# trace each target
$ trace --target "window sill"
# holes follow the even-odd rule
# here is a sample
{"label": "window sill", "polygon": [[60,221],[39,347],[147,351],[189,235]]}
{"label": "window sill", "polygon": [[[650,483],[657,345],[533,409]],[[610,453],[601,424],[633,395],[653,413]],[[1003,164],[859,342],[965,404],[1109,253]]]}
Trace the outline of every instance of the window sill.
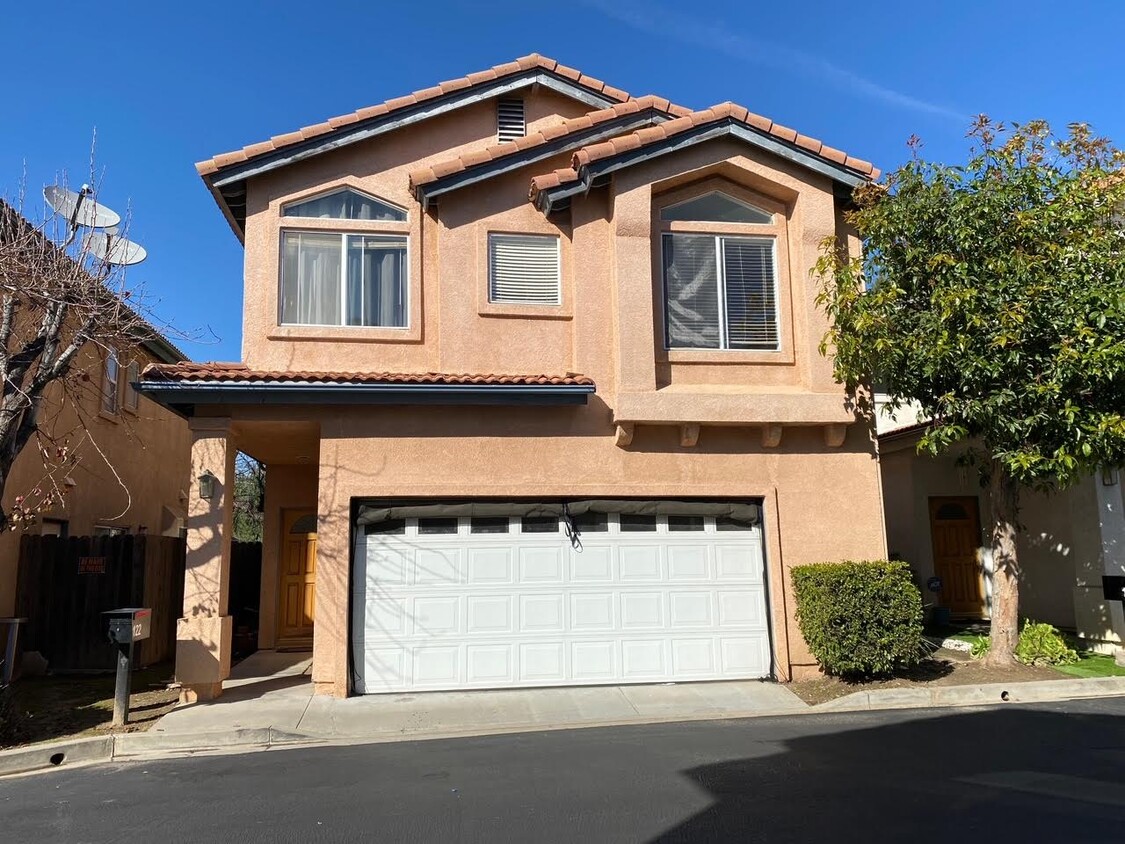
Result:
{"label": "window sill", "polygon": [[700,349],[675,349],[665,350],[659,362],[678,364],[715,364],[738,365],[792,365],[795,361],[792,348],[777,351]]}
{"label": "window sill", "polygon": [[421,343],[421,328],[390,328],[351,326],[321,326],[279,325],[274,327],[266,338],[270,340],[315,341],[377,343]]}
{"label": "window sill", "polygon": [[117,412],[106,411],[104,408],[99,410],[99,416],[104,419],[118,425],[120,420]]}
{"label": "window sill", "polygon": [[541,305],[523,305],[512,303],[499,303],[483,302],[478,304],[478,315],[485,317],[519,318],[532,319],[567,320],[573,319],[573,313],[570,307],[562,305],[545,306]]}

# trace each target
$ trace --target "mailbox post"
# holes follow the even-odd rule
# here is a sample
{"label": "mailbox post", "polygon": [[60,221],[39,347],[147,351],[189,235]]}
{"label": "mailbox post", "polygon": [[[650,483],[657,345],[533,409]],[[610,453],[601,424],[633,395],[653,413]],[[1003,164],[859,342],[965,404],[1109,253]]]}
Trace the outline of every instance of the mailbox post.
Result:
{"label": "mailbox post", "polygon": [[130,689],[130,675],[134,643],[148,638],[151,630],[151,608],[121,608],[102,613],[108,617],[108,636],[110,641],[117,645],[116,682],[112,726],[124,726],[128,720]]}

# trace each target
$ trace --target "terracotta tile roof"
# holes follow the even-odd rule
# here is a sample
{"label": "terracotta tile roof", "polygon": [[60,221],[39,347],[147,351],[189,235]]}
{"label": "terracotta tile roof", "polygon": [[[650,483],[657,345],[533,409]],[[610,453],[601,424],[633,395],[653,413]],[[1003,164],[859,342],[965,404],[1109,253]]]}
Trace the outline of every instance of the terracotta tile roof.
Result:
{"label": "terracotta tile roof", "polygon": [[346,114],[330,118],[324,122],[274,137],[267,141],[246,146],[239,150],[221,154],[196,164],[196,168],[200,175],[207,176],[231,165],[243,163],[253,158],[362,121],[386,115],[396,110],[415,105],[443,95],[538,68],[552,72],[618,102],[626,102],[631,98],[627,93],[536,52],[511,62],[449,81]]}
{"label": "terracotta tile roof", "polygon": [[274,382],[300,384],[356,384],[371,385],[394,384],[413,385],[417,384],[450,385],[575,386],[593,386],[595,382],[583,375],[571,373],[560,376],[535,375],[422,373],[391,373],[307,371],[252,370],[242,363],[213,362],[205,363],[185,363],[175,364],[149,364],[142,373],[142,381],[173,383],[257,383]]}
{"label": "terracotta tile roof", "polygon": [[853,157],[818,140],[798,133],[769,119],[755,114],[736,104],[727,102],[613,139],[582,148],[573,155],[572,167],[533,177],[529,196],[533,199],[541,192],[578,179],[580,169],[594,162],[665,140],[700,126],[727,120],[733,120],[803,149],[834,164],[841,165],[872,181],[879,177],[879,171],[870,162]]}
{"label": "terracotta tile roof", "polygon": [[511,142],[493,145],[485,149],[471,152],[452,159],[413,171],[409,176],[411,189],[415,189],[487,162],[530,149],[536,148],[574,133],[582,131],[627,115],[649,110],[673,117],[683,117],[692,114],[691,110],[674,104],[666,99],[650,95],[645,95],[553,125]]}

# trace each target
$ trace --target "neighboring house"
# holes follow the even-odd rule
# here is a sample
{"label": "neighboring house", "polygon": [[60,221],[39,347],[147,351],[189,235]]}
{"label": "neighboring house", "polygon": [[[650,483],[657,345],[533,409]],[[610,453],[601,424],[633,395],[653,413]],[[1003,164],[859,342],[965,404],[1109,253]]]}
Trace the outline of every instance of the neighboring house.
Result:
{"label": "neighboring house", "polygon": [[[876,417],[889,553],[911,563],[927,601],[948,608],[953,617],[976,619],[989,618],[992,569],[988,489],[982,488],[976,468],[962,461],[967,445],[937,457],[917,454],[917,443],[927,423],[909,406],[890,416],[880,411]],[[1020,616],[1075,631],[1089,648],[1110,652],[1119,649],[1125,636],[1125,621],[1120,600],[1106,601],[1103,589],[1103,575],[1125,576],[1125,494],[1118,472],[1106,470],[1056,495],[1023,491],[1019,520],[1023,528],[1017,546],[1022,574],[1020,585]],[[927,582],[935,575],[940,578],[941,592],[927,591]]]}
{"label": "neighboring house", "polygon": [[[67,445],[79,456],[77,465],[53,479],[63,492],[63,501],[38,514],[35,524],[0,532],[0,617],[14,614],[20,541],[22,535],[88,536],[144,533],[179,536],[184,527],[191,452],[191,435],[183,418],[140,394],[135,387],[141,371],[150,363],[175,364],[186,360],[185,355],[154,329],[118,350],[103,349],[91,343],[82,349],[71,366],[82,378],[67,377],[72,389],[64,393],[61,381],[48,387],[39,427],[56,437],[67,437]],[[16,459],[5,488],[5,504],[45,483],[45,466],[34,437]]]}
{"label": "neighboring house", "polygon": [[312,647],[315,689],[331,694],[778,677],[816,670],[794,621],[788,570],[795,564],[886,555],[878,469],[872,431],[854,415],[818,346],[827,326],[810,272],[826,236],[858,245],[841,216],[853,188],[878,175],[871,165],[729,103],[694,113],[656,97],[634,97],[546,58],[534,55],[213,158],[197,167],[246,252],[242,362],[155,366],[143,373],[143,391],[189,417],[194,434],[187,585],[176,670],[187,700],[216,696],[229,669],[231,629],[227,592],[234,456],[239,449],[267,463],[260,635],[262,647]]}

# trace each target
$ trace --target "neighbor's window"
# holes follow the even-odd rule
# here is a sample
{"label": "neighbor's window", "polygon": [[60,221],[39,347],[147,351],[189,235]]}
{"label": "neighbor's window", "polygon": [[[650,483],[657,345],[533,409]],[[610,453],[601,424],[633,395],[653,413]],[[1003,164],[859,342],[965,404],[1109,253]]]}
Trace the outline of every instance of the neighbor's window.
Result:
{"label": "neighbor's window", "polygon": [[118,409],[119,383],[120,377],[120,364],[117,350],[110,348],[106,353],[103,377],[102,404],[103,410],[108,413],[116,413]]}
{"label": "neighbor's window", "polygon": [[561,303],[560,242],[556,235],[489,234],[489,302],[553,306]]}
{"label": "neighbor's window", "polygon": [[127,527],[104,525],[95,525],[93,532],[93,536],[98,537],[113,537],[124,536],[129,532]]}
{"label": "neighbor's window", "polygon": [[139,362],[133,361],[126,367],[126,375],[124,389],[124,405],[128,410],[137,411],[139,404],[139,394],[134,385],[139,379]]}
{"label": "neighbor's window", "polygon": [[361,193],[352,189],[341,189],[325,195],[285,205],[281,216],[290,217],[319,218],[405,222],[408,218],[405,210],[382,200]]}
{"label": "neighbor's window", "polygon": [[283,324],[404,328],[408,326],[408,286],[407,237],[398,235],[282,231],[281,251],[280,319]]}
{"label": "neighbor's window", "polygon": [[[668,349],[778,350],[779,346],[779,321],[775,250],[776,236],[754,236],[755,226],[773,225],[774,215],[717,191],[663,208],[659,214],[665,230],[662,239],[666,341]],[[729,224],[730,233],[696,233],[684,231],[692,222]]]}

